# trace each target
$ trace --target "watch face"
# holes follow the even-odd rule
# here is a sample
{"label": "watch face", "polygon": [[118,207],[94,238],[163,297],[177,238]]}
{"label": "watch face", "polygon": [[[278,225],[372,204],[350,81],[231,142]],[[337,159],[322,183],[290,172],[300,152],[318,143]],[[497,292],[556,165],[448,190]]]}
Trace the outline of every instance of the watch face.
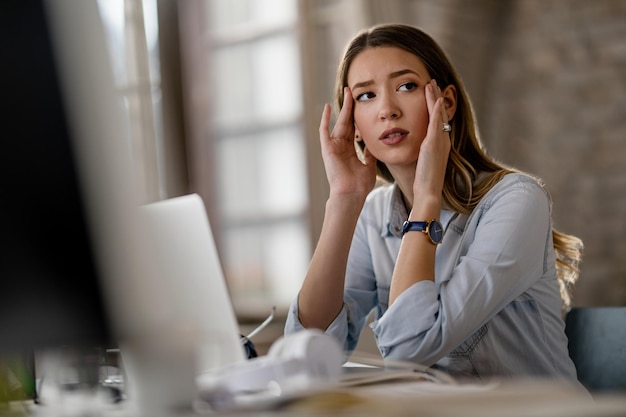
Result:
{"label": "watch face", "polygon": [[441,242],[443,238],[443,228],[441,224],[436,220],[434,220],[429,223],[428,232],[428,234],[430,238],[433,243],[437,244],[441,243]]}

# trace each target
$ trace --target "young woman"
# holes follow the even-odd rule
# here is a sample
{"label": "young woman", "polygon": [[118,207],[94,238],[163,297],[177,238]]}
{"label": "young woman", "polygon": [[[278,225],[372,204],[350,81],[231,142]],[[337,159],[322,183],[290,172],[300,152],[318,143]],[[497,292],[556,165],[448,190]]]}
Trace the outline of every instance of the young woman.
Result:
{"label": "young woman", "polygon": [[[285,333],[316,327],[338,338],[348,353],[354,349],[369,313],[375,308],[376,319],[371,325],[383,358],[435,365],[454,375],[477,377],[534,375],[576,379],[575,367],[569,358],[562,314],[569,304],[568,291],[577,278],[582,246],[580,239],[557,232],[552,226],[550,197],[538,179],[500,164],[488,156],[480,143],[470,101],[458,74],[436,42],[428,35],[411,26],[392,24],[376,26],[357,35],[349,44],[339,68],[336,93],[339,112],[336,124],[330,132],[330,106],[324,106],[320,127],[321,149],[330,187],[322,231],[305,280],[287,318]],[[363,152],[356,151],[355,139]],[[377,178],[386,182],[377,187]]]}

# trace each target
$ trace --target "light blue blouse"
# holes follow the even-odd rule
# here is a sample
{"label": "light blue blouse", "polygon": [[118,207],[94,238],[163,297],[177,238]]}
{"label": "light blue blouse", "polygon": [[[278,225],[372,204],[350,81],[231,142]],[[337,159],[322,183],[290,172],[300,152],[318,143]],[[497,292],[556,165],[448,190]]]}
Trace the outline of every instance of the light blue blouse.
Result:
{"label": "light blue blouse", "polygon": [[[442,209],[440,219],[445,231],[443,242],[436,249],[435,279],[417,282],[401,294],[392,306],[388,306],[390,282],[401,241],[401,226],[407,215],[397,185],[380,186],[369,194],[358,221],[349,256],[346,277],[343,308],[326,331],[342,343],[347,353],[353,352],[370,311],[375,308],[377,319],[370,324],[383,357],[392,360],[413,361],[427,366],[436,365],[453,375],[481,378],[495,376],[545,376],[576,380],[575,368],[569,356],[561,311],[562,304],[556,274],[552,236],[551,203],[548,194],[536,180],[524,174],[509,174],[490,190],[469,216]],[[297,298],[290,308],[285,327],[285,334],[300,330]]]}

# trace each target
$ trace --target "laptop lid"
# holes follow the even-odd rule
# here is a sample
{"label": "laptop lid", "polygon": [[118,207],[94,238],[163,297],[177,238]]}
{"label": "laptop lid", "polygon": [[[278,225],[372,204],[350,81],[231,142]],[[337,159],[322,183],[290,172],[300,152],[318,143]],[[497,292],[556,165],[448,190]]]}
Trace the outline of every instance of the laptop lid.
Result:
{"label": "laptop lid", "polygon": [[245,352],[240,341],[240,332],[217,251],[211,228],[202,199],[198,194],[190,194],[144,205],[140,209],[141,217],[145,222],[146,239],[154,253],[152,257],[157,274],[151,282],[162,289],[158,294],[159,309],[163,319],[177,326],[187,327],[196,333],[198,352],[197,360],[198,373],[220,366],[245,361]]}

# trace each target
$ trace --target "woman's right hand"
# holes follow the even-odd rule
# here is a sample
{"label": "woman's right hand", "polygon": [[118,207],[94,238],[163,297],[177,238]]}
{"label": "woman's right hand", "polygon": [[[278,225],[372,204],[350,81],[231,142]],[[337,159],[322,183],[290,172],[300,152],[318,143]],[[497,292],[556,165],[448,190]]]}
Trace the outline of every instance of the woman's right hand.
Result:
{"label": "woman's right hand", "polygon": [[332,130],[329,130],[331,109],[329,104],[325,104],[319,128],[322,156],[330,188],[330,196],[353,195],[364,198],[374,187],[376,180],[376,160],[365,147],[364,152],[364,161],[360,160],[356,152],[354,140],[355,131],[353,117],[353,101],[349,87],[344,87],[344,102],[336,123]]}

